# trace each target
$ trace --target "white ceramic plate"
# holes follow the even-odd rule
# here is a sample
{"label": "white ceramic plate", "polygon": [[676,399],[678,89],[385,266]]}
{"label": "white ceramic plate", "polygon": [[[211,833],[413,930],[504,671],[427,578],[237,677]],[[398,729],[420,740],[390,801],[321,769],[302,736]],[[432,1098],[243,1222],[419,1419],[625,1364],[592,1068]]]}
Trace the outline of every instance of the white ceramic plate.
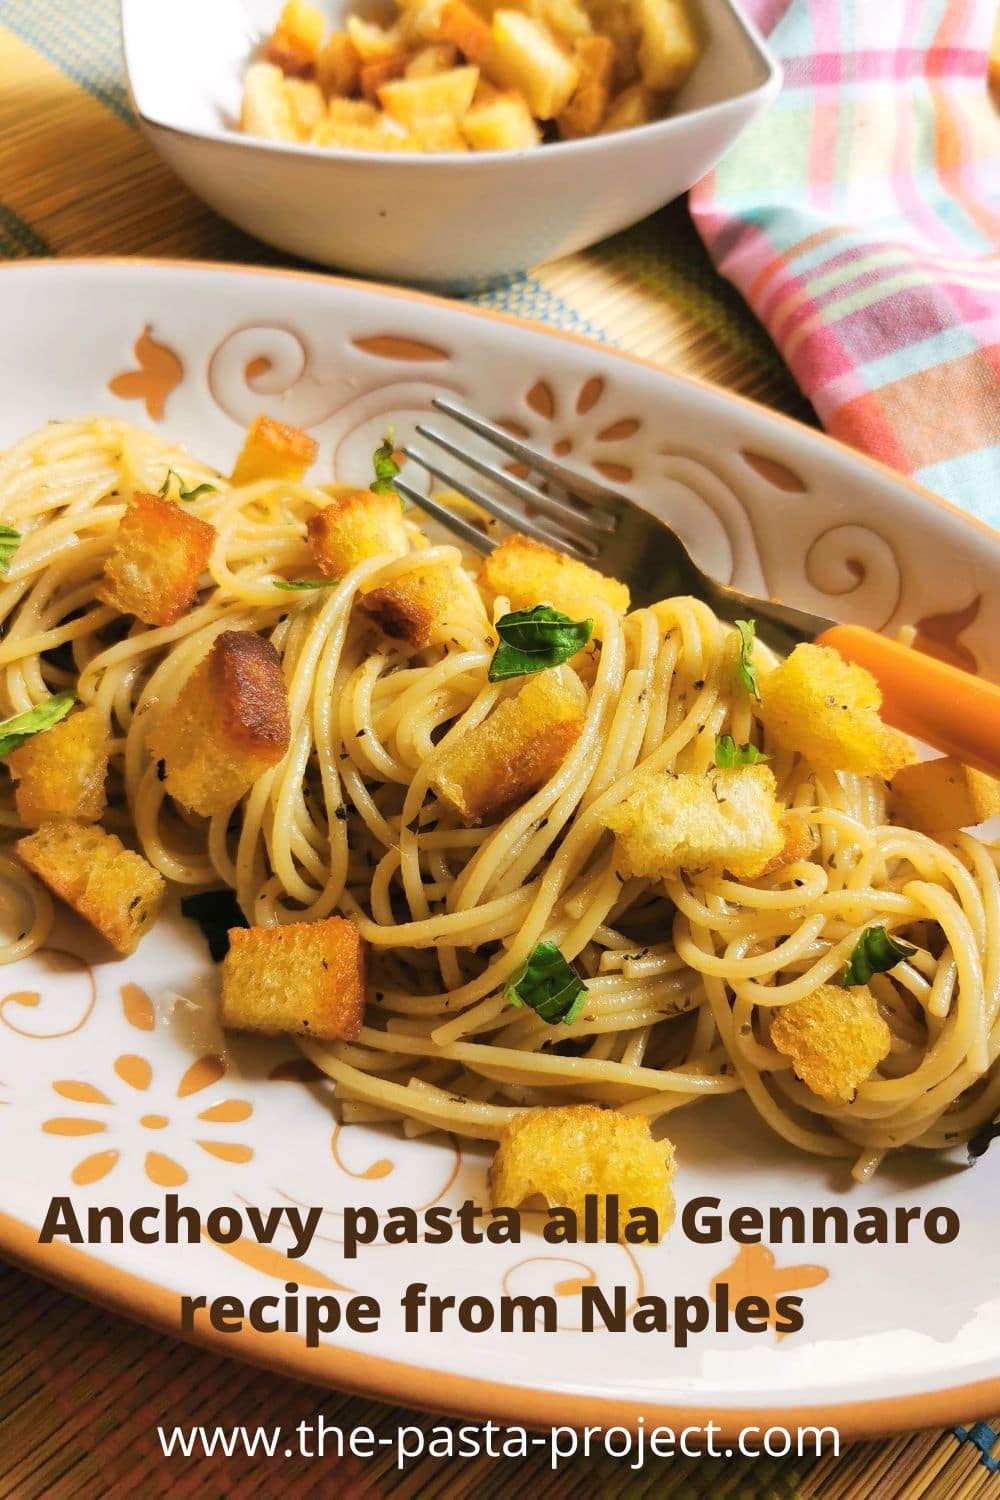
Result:
{"label": "white ceramic plate", "polygon": [[[244,73],[261,39],[274,27],[279,0],[122,0],[123,47],[133,103],[151,142],[183,180],[215,209],[267,243],[323,264],[380,277],[436,283],[480,283],[585,247],[637,221],[685,191],[711,168],[778,92],[781,70],[734,0],[695,0],[706,50],[667,118],[637,129],[528,151],[419,155],[326,149],[259,140],[237,132]],[[331,20],[350,12],[378,10],[378,0],[319,0]]]}
{"label": "white ceramic plate", "polygon": [[[408,1143],[391,1130],[335,1130],[325,1085],[302,1081],[291,1046],[222,1037],[214,1017],[214,976],[196,932],[179,918],[165,918],[129,961],[107,962],[81,926],[65,919],[50,950],[6,972],[0,1004],[0,1247],[39,1272],[176,1332],[179,1295],[273,1295],[291,1278],[313,1290],[347,1287],[379,1296],[385,1313],[380,1335],[336,1334],[311,1351],[292,1334],[199,1334],[226,1352],[393,1399],[534,1422],[698,1421],[711,1414],[729,1430],[746,1421],[824,1419],[853,1432],[966,1419],[1000,1405],[1000,1306],[994,1269],[1000,1217],[996,1156],[967,1171],[960,1161],[903,1156],[867,1188],[770,1137],[740,1103],[710,1103],[675,1116],[679,1200],[717,1195],[726,1211],[743,1205],[952,1206],[962,1219],[956,1243],[900,1246],[693,1244],[676,1229],[654,1250],[585,1245],[562,1253],[532,1236],[519,1247],[379,1247],[348,1263],[340,1246],[344,1205],[483,1201],[486,1154],[436,1139]],[[0,323],[5,331],[0,442],[53,418],[103,410],[149,424],[223,466],[232,459],[245,424],[259,411],[308,427],[322,444],[319,474],[361,478],[389,416],[404,437],[435,391],[450,390],[494,418],[517,421],[533,440],[596,469],[670,516],[701,561],[720,575],[806,607],[889,630],[916,621],[948,651],[1000,678],[1000,545],[995,535],[843,448],[748,403],[580,341],[446,303],[314,277],[202,266],[59,262],[0,270]],[[40,1246],[36,1238],[51,1197],[71,1193],[76,1207],[158,1205],[169,1190],[196,1207],[298,1202],[323,1206],[322,1228],[304,1263],[253,1244]],[[746,1290],[803,1289],[806,1327],[792,1336],[700,1333],[681,1351],[667,1335],[581,1333],[573,1327],[581,1279],[666,1295],[700,1295],[733,1262]],[[555,1291],[563,1323],[557,1335],[402,1335],[396,1312],[400,1289],[413,1280],[449,1295]],[[174,991],[197,1005],[172,1005]]]}

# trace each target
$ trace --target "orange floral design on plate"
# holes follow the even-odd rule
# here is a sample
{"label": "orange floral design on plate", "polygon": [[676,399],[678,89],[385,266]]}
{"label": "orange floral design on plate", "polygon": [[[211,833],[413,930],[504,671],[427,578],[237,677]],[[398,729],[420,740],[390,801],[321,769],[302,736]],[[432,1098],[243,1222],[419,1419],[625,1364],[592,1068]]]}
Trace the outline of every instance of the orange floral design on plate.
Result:
{"label": "orange floral design on plate", "polygon": [[[777,1296],[795,1290],[802,1290],[819,1285],[828,1279],[829,1270],[814,1264],[801,1264],[778,1268],[773,1251],[761,1244],[748,1244],[741,1247],[734,1260],[712,1280],[709,1286],[709,1296],[715,1301],[717,1287],[722,1283],[728,1283],[731,1303],[747,1296],[757,1296],[766,1299],[773,1310],[766,1321],[772,1326],[776,1325],[777,1316],[773,1309]],[[777,1336],[779,1340],[786,1335],[779,1332]]]}
{"label": "orange floral design on plate", "polygon": [[[116,1124],[127,1112],[130,1125],[151,1136],[149,1149],[144,1152],[143,1167],[148,1180],[161,1188],[178,1188],[188,1181],[188,1169],[158,1144],[162,1133],[169,1132],[210,1156],[236,1165],[252,1161],[254,1151],[249,1145],[204,1133],[201,1126],[236,1125],[250,1118],[254,1106],[244,1098],[225,1098],[198,1109],[199,1095],[222,1080],[227,1069],[223,1060],[212,1053],[198,1058],[185,1069],[174,1089],[175,1105],[169,1114],[148,1107],[146,1096],[154,1081],[153,1065],[146,1056],[135,1053],[123,1053],[113,1060],[112,1073],[127,1094],[109,1081],[107,1090],[85,1080],[65,1079],[55,1081],[51,1086],[60,1099],[91,1107],[94,1113],[53,1116],[42,1123],[44,1133],[71,1138],[114,1133]],[[106,1178],[120,1160],[121,1150],[113,1146],[81,1157],[70,1174],[75,1185],[88,1185]],[[146,994],[136,985],[125,985],[121,991],[124,1016],[137,1031],[153,1031],[156,1017]],[[135,1139],[131,1128],[126,1134]]]}
{"label": "orange floral design on plate", "polygon": [[[552,386],[543,378],[538,378],[524,396],[524,403],[543,423],[559,423],[560,406]],[[642,426],[641,419],[633,416],[617,416],[602,424],[588,439],[595,444],[624,444],[635,436]],[[577,415],[588,414],[596,408],[605,396],[605,382],[599,377],[592,377],[581,384],[571,404]],[[627,483],[634,479],[634,469],[623,457],[615,458],[593,457],[589,459],[592,468],[612,482]],[[574,451],[574,441],[566,434],[553,437],[551,446],[553,455],[562,460]],[[497,423],[516,437],[527,438],[529,434],[522,425],[508,419]],[[508,463],[504,468],[518,477],[527,478],[529,467],[520,463]]]}
{"label": "orange floral design on plate", "polygon": [[184,378],[184,367],[180,358],[169,346],[154,339],[151,325],[147,324],[133,346],[138,368],[118,373],[108,381],[108,389],[123,400],[143,400],[148,417],[156,421],[162,421],[168,397]]}

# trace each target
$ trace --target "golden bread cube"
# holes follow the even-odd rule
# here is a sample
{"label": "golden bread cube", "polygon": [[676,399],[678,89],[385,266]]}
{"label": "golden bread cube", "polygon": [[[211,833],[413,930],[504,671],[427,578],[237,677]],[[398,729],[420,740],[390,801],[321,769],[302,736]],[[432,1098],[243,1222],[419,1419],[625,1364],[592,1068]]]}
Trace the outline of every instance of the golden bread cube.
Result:
{"label": "golden bread cube", "polygon": [[231,477],[233,485],[246,485],[267,479],[293,481],[300,481],[315,461],[319,445],[305,431],[260,415],[251,423]]}
{"label": "golden bread cube", "polygon": [[[420,149],[415,140],[397,128],[389,128],[385,116],[377,115],[374,123],[355,123],[328,119],[315,129],[312,139],[312,144],[325,147],[385,152],[398,151],[416,151]],[[367,101],[342,100],[335,103],[364,103],[368,108]]]}
{"label": "golden bread cube", "polygon": [[414,131],[417,120],[446,116],[459,121],[471,105],[480,73],[476,67],[466,66],[423,78],[403,79],[388,83],[378,90],[379,100],[386,112],[407,129]]}
{"label": "golden bread cube", "polygon": [[14,847],[19,860],[57,896],[94,927],[120,954],[132,953],[157,916],[167,891],[162,876],[140,855],[126,848],[119,838],[96,825],[67,821],[45,823],[35,832],[18,840]]}
{"label": "golden bread cube", "polygon": [[264,772],[277,764],[288,750],[290,727],[287,690],[280,660],[272,644],[249,630],[221,632],[181,689],[174,704],[163,714],[148,735],[147,746],[154,760],[162,762],[161,773],[167,792],[191,811],[207,817],[232,807]]}
{"label": "golden bread cube", "polygon": [[104,565],[102,580],[96,591],[99,599],[124,614],[131,614],[148,625],[165,626],[175,623],[189,608],[197,592],[199,580],[205,570],[217,535],[214,527],[192,515],[178,503],[153,494],[137,492],[122,517]]}
{"label": "golden bread cube", "polygon": [[287,0],[281,11],[277,24],[265,48],[267,60],[276,65],[286,74],[302,75],[311,71],[316,63],[327,24],[321,12],[306,0]]}
{"label": "golden bread cube", "polygon": [[412,56],[406,65],[403,76],[407,79],[425,78],[452,70],[459,65],[459,57],[457,48],[449,42],[428,44]]}
{"label": "golden bread cube", "polygon": [[388,83],[403,77],[408,59],[405,51],[362,63],[360,74],[360,87],[365,98],[374,104],[379,101],[380,90]]}
{"label": "golden bread cube", "polygon": [[410,548],[398,496],[392,492],[380,493],[364,490],[340,496],[310,517],[307,523],[308,540],[320,572],[327,578],[341,579],[362,561],[381,555],[391,558],[403,556]]}
{"label": "golden bread cube", "polygon": [[638,78],[638,47],[640,36],[633,9],[628,0],[588,0],[587,9],[594,31],[609,38],[612,42],[614,51],[613,82],[616,90],[623,89]]}
{"label": "golden bread cube", "polygon": [[867,986],[843,987],[826,983],[807,996],[783,1006],[773,1013],[769,1039],[777,1050],[792,1060],[794,1072],[816,1096],[833,1103],[852,1100],[860,1084],[869,1078],[877,1066],[889,1053],[891,1045],[891,1031],[879,1012],[876,999]]}
{"label": "golden bread cube", "polygon": [[401,12],[397,20],[398,33],[408,48],[416,48],[424,44],[437,44],[443,40],[439,28],[440,14],[447,0],[411,0]]}
{"label": "golden bread cube", "polygon": [[775,798],[775,777],[767,765],[758,764],[724,769],[714,768],[704,775],[653,771],[636,773],[627,795],[603,816],[604,824],[616,834],[616,865],[622,875],[661,878],[686,870],[727,871],[737,878],[757,879],[785,847],[785,832],[782,825],[783,809]]}
{"label": "golden bread cube", "polygon": [[422,649],[440,637],[446,627],[457,586],[454,569],[447,565],[435,565],[428,568],[413,570],[363,595],[358,602],[360,609],[370,617],[386,635],[403,640],[413,648]]}
{"label": "golden bread cube", "polygon": [[538,1194],[552,1207],[566,1207],[583,1219],[586,1195],[597,1196],[602,1207],[608,1195],[617,1195],[621,1211],[626,1214],[633,1208],[646,1207],[656,1211],[660,1237],[667,1232],[674,1218],[673,1180],[676,1168],[672,1143],[667,1139],[654,1140],[648,1119],[589,1104],[541,1108],[517,1113],[504,1130],[488,1174],[491,1206],[517,1207]]}
{"label": "golden bread cube", "polygon": [[470,148],[459,126],[452,116],[438,116],[434,117],[421,117],[414,121],[412,128],[412,136],[421,150],[428,153],[437,152],[467,152]]}
{"label": "golden bread cube", "polygon": [[895,773],[891,786],[893,810],[900,822],[919,830],[930,833],[976,826],[1000,814],[1000,781],[964,764],[952,757],[943,757],[905,766]]}
{"label": "golden bread cube", "polygon": [[85,823],[99,820],[106,807],[105,782],[108,763],[108,730],[103,716],[95,707],[85,707],[73,713],[49,730],[36,734],[7,756],[7,765],[16,781],[15,804],[19,819],[27,826],[36,826],[49,821],[66,818]]}
{"label": "golden bread cube", "polygon": [[298,137],[301,140],[308,141],[316,125],[327,117],[327,104],[323,93],[318,84],[310,80],[293,78],[286,81],[285,88],[290,103]]}
{"label": "golden bread cube", "polygon": [[226,1028],[272,1034],[287,1033],[325,1041],[356,1038],[364,1019],[366,960],[365,943],[352,921],[335,916],[311,923],[297,923],[259,928],[231,928],[229,950],[222,962],[221,1024]]}
{"label": "golden bread cube", "polygon": [[655,97],[642,83],[634,83],[625,88],[612,100],[599,133],[611,133],[647,124],[657,117],[657,106]]}
{"label": "golden bread cube", "polygon": [[785,661],[761,677],[760,716],[767,730],[783,747],[798,751],[816,767],[881,776],[888,779],[916,757],[908,738],[885,725],[880,717],[881,693],[875,679],[865,668],[845,661],[834,649],[814,644],[799,644]]}
{"label": "golden bread cube", "polygon": [[330,100],[328,106],[328,119],[333,125],[377,126],[381,118],[380,113],[375,105],[366,100],[358,99],[335,98]]}
{"label": "golden bread cube", "polygon": [[630,601],[629,589],[624,584],[601,574],[591,567],[531,538],[515,533],[505,538],[481,566],[477,581],[490,604],[499,596],[506,596],[513,612],[530,609],[539,604],[547,604],[576,621],[592,617],[595,600],[602,600],[620,615],[628,612]]}
{"label": "golden bread cube", "polygon": [[572,43],[593,33],[593,27],[586,9],[576,0],[532,0],[531,4],[526,7],[529,13],[547,25],[557,38]]}
{"label": "golden bread cube", "polygon": [[640,31],[638,59],[642,80],[646,87],[655,92],[665,92],[677,90],[687,79],[699,56],[699,43],[687,11],[685,0],[633,0],[634,12]]}
{"label": "golden bread cube", "polygon": [[561,137],[568,139],[592,135],[598,131],[606,115],[610,98],[614,53],[613,43],[605,36],[590,36],[577,41],[574,55],[580,74],[580,81],[570,101],[556,122]]}
{"label": "golden bread cube", "polygon": [[533,149],[541,143],[541,133],[524,99],[516,92],[495,93],[481,102],[478,96],[462,120],[460,128],[466,140],[474,151]]}
{"label": "golden bread cube", "polygon": [[522,93],[534,117],[543,120],[555,119],[564,110],[579,82],[579,71],[572,59],[563,52],[544,24],[516,10],[500,9],[492,14],[491,45],[484,69],[492,81]]}
{"label": "golden bread cube", "polygon": [[246,133],[273,140],[292,142],[298,139],[296,121],[291,100],[286,89],[286,80],[280,68],[270,63],[258,62],[250,65],[245,75],[241,112],[241,129]]}
{"label": "golden bread cube", "polygon": [[441,757],[430,780],[440,795],[452,804],[467,825],[478,825],[524,802],[554,776],[579,737],[585,720],[586,694],[576,674],[566,667],[542,672],[530,678],[516,695],[502,700],[479,728],[460,737]]}
{"label": "golden bread cube", "polygon": [[332,32],[324,44],[316,61],[316,81],[325,93],[335,97],[349,95],[358,87],[360,74],[360,57],[354,44],[345,32]]}
{"label": "golden bread cube", "polygon": [[398,55],[404,51],[399,33],[395,27],[387,29],[375,23],[367,21],[351,13],[346,20],[347,33],[362,63],[381,61]]}
{"label": "golden bread cube", "polygon": [[472,63],[479,64],[485,60],[490,47],[490,27],[480,14],[464,0],[445,0],[438,17],[438,33],[444,40],[451,43]]}

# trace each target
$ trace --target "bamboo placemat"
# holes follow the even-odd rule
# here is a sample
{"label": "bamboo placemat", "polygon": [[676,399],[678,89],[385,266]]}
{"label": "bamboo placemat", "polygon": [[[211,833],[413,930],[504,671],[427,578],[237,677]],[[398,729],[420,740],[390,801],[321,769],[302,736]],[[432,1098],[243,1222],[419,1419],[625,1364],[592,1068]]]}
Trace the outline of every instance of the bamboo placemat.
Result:
{"label": "bamboo placemat", "polygon": [[[350,1500],[381,1496],[511,1497],[541,1485],[552,1500],[580,1494],[615,1496],[614,1500],[795,1497],[800,1500],[1000,1500],[1000,1421],[849,1446],[837,1460],[686,1460],[650,1463],[637,1473],[610,1459],[577,1460],[553,1477],[544,1458],[510,1461],[425,1459],[399,1476],[388,1457],[372,1460],[163,1459],[155,1428],[186,1424],[291,1426],[321,1415],[327,1423],[391,1433],[402,1423],[428,1428],[441,1420],[313,1387],[196,1350],[132,1324],[0,1262],[0,1500],[89,1500],[118,1495],[334,1495]],[[119,56],[116,0],[0,0],[0,256],[135,254],[290,263],[221,221],[198,203],[151,153],[130,115]],[[769,340],[734,292],[715,276],[682,204],[675,205],[592,251],[538,269],[475,301],[602,340],[731,388],[808,421],[812,416]]]}

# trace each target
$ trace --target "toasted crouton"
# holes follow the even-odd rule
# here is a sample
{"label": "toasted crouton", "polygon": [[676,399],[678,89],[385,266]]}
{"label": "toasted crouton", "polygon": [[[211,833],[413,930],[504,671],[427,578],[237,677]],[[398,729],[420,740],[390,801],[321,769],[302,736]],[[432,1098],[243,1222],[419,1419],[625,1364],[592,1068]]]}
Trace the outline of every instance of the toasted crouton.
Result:
{"label": "toasted crouton", "polygon": [[680,870],[725,870],[738,878],[751,879],[759,877],[784,848],[783,810],[775,798],[775,778],[768,766],[759,764],[723,769],[714,768],[704,775],[647,772],[637,775],[627,796],[608,811],[603,821],[616,835],[617,867],[624,876],[666,877]]}
{"label": "toasted crouton", "polygon": [[441,38],[452,43],[471,63],[481,64],[488,53],[490,44],[490,27],[478,12],[463,0],[445,0],[438,15],[438,31]]}
{"label": "toasted crouton", "polygon": [[460,123],[461,133],[474,151],[531,149],[541,144],[541,133],[522,97],[514,92],[483,94],[481,85],[473,104]]}
{"label": "toasted crouton", "polygon": [[308,141],[315,127],[326,118],[327,110],[326,99],[318,84],[313,81],[293,78],[286,81],[285,88],[292,111],[299,140]]}
{"label": "toasted crouton", "polygon": [[362,64],[385,60],[392,57],[405,55],[405,49],[395,27],[387,28],[366,20],[354,14],[349,14],[345,23],[349,37],[357,52]]}
{"label": "toasted crouton", "polygon": [[286,0],[275,28],[265,48],[267,60],[280,67],[286,75],[303,75],[312,71],[318,58],[326,24],[322,13],[306,0]]}
{"label": "toasted crouton", "polygon": [[815,832],[805,819],[794,813],[787,813],[782,817],[780,826],[784,841],[782,848],[758,873],[759,877],[772,874],[802,860],[808,859],[818,846],[818,839]]}
{"label": "toasted crouton", "polygon": [[656,117],[657,109],[655,96],[641,83],[636,82],[625,87],[612,101],[599,131],[602,134],[613,133],[647,124]]}
{"label": "toasted crouton", "polygon": [[698,58],[699,46],[684,0],[632,0],[633,9],[641,34],[638,57],[643,82],[648,89],[656,91],[674,91],[686,80]]}
{"label": "toasted crouton", "polygon": [[404,72],[404,77],[408,79],[426,78],[449,71],[458,66],[460,61],[457,48],[449,42],[441,42],[425,45],[408,60]]}
{"label": "toasted crouton", "polygon": [[36,827],[46,821],[69,818],[85,823],[99,820],[106,806],[105,783],[108,761],[108,739],[106,721],[96,708],[88,707],[72,714],[50,730],[34,735],[7,757],[7,764],[17,783],[15,799],[18,816],[25,825]]}
{"label": "toasted crouton", "polygon": [[522,93],[535,117],[541,120],[555,119],[565,108],[579,82],[579,71],[572,59],[563,52],[544,23],[513,9],[499,9],[493,12],[489,53],[483,67],[491,80]]}
{"label": "toasted crouton", "polygon": [[101,601],[150,625],[165,626],[175,623],[189,608],[197,592],[198,582],[207,565],[217,533],[213,527],[193,516],[178,503],[153,494],[138,492],[120,521],[112,549],[105,560],[103,579],[96,592]]}
{"label": "toasted crouton", "polygon": [[590,617],[595,599],[601,599],[619,614],[627,613],[630,601],[629,590],[623,583],[606,577],[582,562],[572,559],[544,544],[519,534],[514,534],[505,538],[481,566],[478,581],[490,604],[499,595],[507,597],[512,611],[529,609],[540,603],[548,604],[577,621]]}
{"label": "toasted crouton", "polygon": [[339,579],[366,559],[382,555],[388,558],[402,557],[410,549],[398,496],[394,492],[378,493],[365,490],[352,492],[337,498],[310,517],[307,523],[308,540],[320,572],[327,578]]}
{"label": "toasted crouton", "polygon": [[888,1055],[892,1041],[889,1027],[880,1015],[875,997],[865,985],[846,988],[826,983],[807,996],[780,1008],[772,1021],[769,1037],[778,1051],[792,1059],[794,1071],[813,1093],[830,1102],[849,1102],[860,1084],[868,1079],[880,1061]]}
{"label": "toasted crouton", "polygon": [[372,590],[359,599],[359,606],[389,636],[400,639],[416,649],[421,649],[430,644],[442,634],[447,623],[456,586],[453,569],[445,564],[407,572],[384,586]]}
{"label": "toasted crouton", "polygon": [[614,61],[614,46],[610,39],[604,36],[582,37],[576,44],[574,57],[580,72],[579,84],[565,109],[556,122],[561,137],[569,139],[593,135],[598,131],[608,110]]}
{"label": "toasted crouton", "polygon": [[471,104],[479,78],[479,71],[476,67],[468,66],[452,69],[429,77],[401,79],[386,84],[378,90],[379,101],[387,113],[406,129],[413,131],[419,120],[447,116],[456,122],[460,120]]}
{"label": "toasted crouton", "polygon": [[800,643],[786,660],[762,678],[760,717],[770,733],[785,747],[798,751],[816,767],[889,777],[915,758],[910,741],[884,724],[880,716],[881,694],[875,679],[864,667],[847,662],[830,647]]}
{"label": "toasted crouton", "polygon": [[163,714],[148,736],[147,745],[154,759],[161,762],[167,792],[191,811],[207,816],[232,807],[265,771],[279,762],[287,751],[290,735],[287,691],[280,660],[272,644],[251,631],[226,631],[217,636],[208,654],[194,669],[169,711]]}
{"label": "toasted crouton", "polygon": [[963,764],[953,757],[944,757],[905,766],[896,773],[891,785],[893,811],[901,822],[916,829],[930,833],[975,826],[1000,814],[1000,781]]}
{"label": "toasted crouton", "polygon": [[505,1128],[489,1171],[491,1205],[516,1207],[538,1194],[551,1206],[567,1207],[582,1218],[587,1194],[596,1196],[602,1202],[611,1194],[617,1195],[622,1212],[644,1206],[656,1211],[660,1238],[667,1232],[674,1218],[674,1199],[671,1183],[676,1171],[673,1145],[668,1139],[653,1140],[648,1119],[589,1104],[542,1108],[518,1113]]}
{"label": "toasted crouton", "polygon": [[344,32],[333,32],[326,40],[317,58],[316,69],[317,82],[326,93],[335,97],[347,95],[353,92],[358,86],[360,71],[360,59],[352,40]]}
{"label": "toasted crouton", "polygon": [[273,140],[293,142],[297,139],[296,122],[284,75],[278,66],[266,62],[255,62],[248,68],[245,77],[241,113],[241,129],[246,133]]}
{"label": "toasted crouton", "polygon": [[232,474],[232,484],[245,485],[267,479],[299,481],[315,461],[319,445],[304,431],[260,415],[252,422]]}
{"label": "toasted crouton", "polygon": [[467,824],[477,825],[526,800],[554,775],[579,737],[585,719],[586,693],[575,674],[566,667],[532,676],[514,697],[503,700],[479,728],[459,738],[443,755],[431,780],[441,796],[453,804]]}
{"label": "toasted crouton", "polygon": [[142,856],[127,849],[117,837],[97,826],[70,821],[49,822],[17,842],[14,849],[22,863],[61,899],[89,923],[121,954],[131,954],[155,919],[167,891],[163,878]]}
{"label": "toasted crouton", "polygon": [[362,1024],[365,1000],[365,945],[354,923],[335,915],[317,922],[230,930],[230,948],[222,963],[222,1026],[270,1034],[289,1033],[321,1040],[354,1039]]}
{"label": "toasted crouton", "polygon": [[[403,78],[408,57],[404,51],[387,56],[362,62],[360,72],[360,87],[365,99],[374,105],[378,103],[380,92],[383,86],[395,80]],[[371,149],[390,149],[391,136],[386,135],[386,144],[379,143]],[[412,145],[407,145],[404,149],[413,149]]]}

